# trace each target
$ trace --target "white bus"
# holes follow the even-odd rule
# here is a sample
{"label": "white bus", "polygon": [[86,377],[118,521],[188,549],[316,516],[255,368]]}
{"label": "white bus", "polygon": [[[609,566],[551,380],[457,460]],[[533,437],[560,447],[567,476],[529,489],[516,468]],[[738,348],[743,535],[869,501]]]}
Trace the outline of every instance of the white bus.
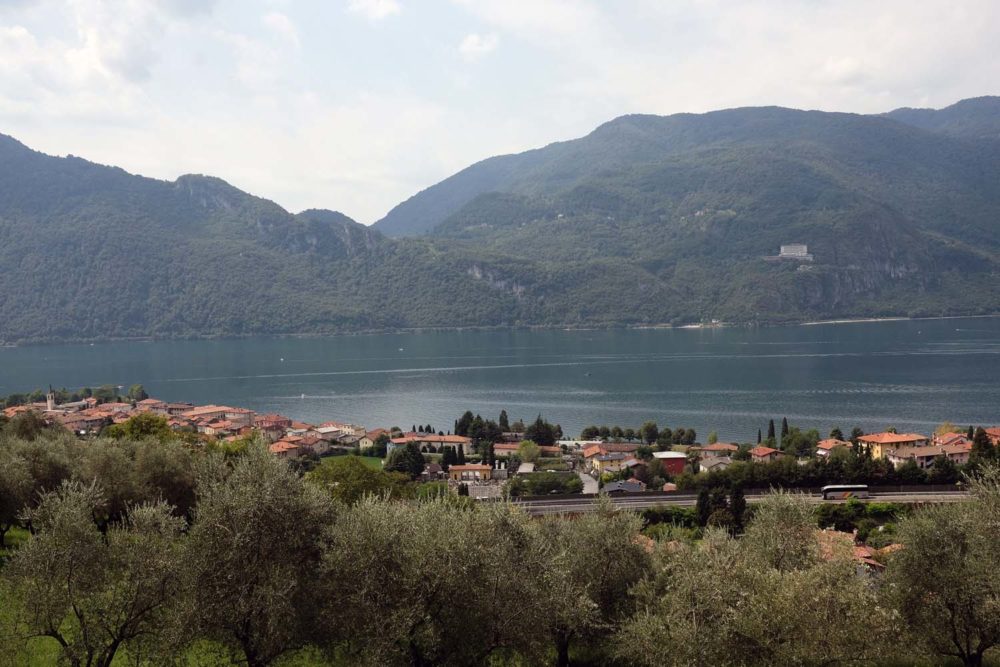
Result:
{"label": "white bus", "polygon": [[822,487],[821,492],[824,500],[833,499],[864,498],[868,498],[870,494],[868,486],[863,484],[838,484],[836,485],[829,485]]}

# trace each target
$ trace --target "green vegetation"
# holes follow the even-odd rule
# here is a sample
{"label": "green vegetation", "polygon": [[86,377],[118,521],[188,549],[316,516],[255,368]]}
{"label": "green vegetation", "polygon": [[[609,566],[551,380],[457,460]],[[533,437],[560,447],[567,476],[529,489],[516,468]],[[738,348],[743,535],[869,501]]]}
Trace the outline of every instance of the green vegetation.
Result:
{"label": "green vegetation", "polygon": [[[815,509],[790,493],[775,493],[756,505],[743,530],[720,530],[722,522],[710,518],[702,530],[699,515],[716,507],[680,508],[661,508],[644,513],[650,538],[642,536],[643,519],[602,500],[592,512],[571,520],[558,517],[533,519],[512,504],[439,497],[396,500],[366,492],[368,482],[397,475],[369,467],[356,457],[338,457],[302,477],[256,442],[232,455],[153,438],[76,440],[55,429],[43,429],[31,440],[19,439],[5,426],[0,446],[7,467],[27,471],[30,489],[19,514],[34,530],[10,529],[6,560],[0,563],[0,664],[141,665],[454,665],[525,664],[719,665],[940,663],[948,655],[974,667],[988,660],[1000,638],[1000,580],[995,576],[1000,560],[1000,471],[985,466],[967,501],[900,514],[894,507],[869,505],[862,518],[892,517],[904,548],[885,556],[885,566],[860,574],[849,543],[817,541]],[[736,493],[725,500],[734,522],[741,513]],[[194,500],[186,509],[169,499]]]}
{"label": "green vegetation", "polygon": [[576,473],[566,472],[547,472],[543,471],[515,476],[507,485],[506,490],[512,497],[543,495],[560,495],[581,493],[583,489],[583,482]]}
{"label": "green vegetation", "polygon": [[[855,316],[983,314],[1000,312],[995,221],[1000,213],[1000,150],[996,141],[971,141],[995,123],[994,100],[950,112],[931,122],[901,113],[889,118],[762,108],[665,117],[627,116],[607,123],[585,137],[522,154],[484,160],[406,201],[370,230],[331,210],[293,214],[211,177],[184,176],[171,183],[144,178],[75,158],[53,158],[32,151],[10,138],[0,140],[0,341],[312,333],[428,327],[537,325],[626,325],[709,321],[768,322]],[[811,265],[761,260],[789,242],[807,243],[817,258]],[[428,235],[422,238],[386,238],[379,230],[395,235]]]}

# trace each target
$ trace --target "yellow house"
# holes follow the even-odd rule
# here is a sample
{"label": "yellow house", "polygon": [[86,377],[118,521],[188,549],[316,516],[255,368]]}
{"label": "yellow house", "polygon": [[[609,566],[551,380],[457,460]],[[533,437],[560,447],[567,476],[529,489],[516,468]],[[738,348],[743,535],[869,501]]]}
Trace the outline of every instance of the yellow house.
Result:
{"label": "yellow house", "polygon": [[485,481],[491,479],[492,467],[484,464],[464,464],[450,466],[448,472],[449,478],[454,481]]}
{"label": "yellow house", "polygon": [[593,457],[592,464],[593,469],[601,474],[618,472],[623,469],[625,461],[634,457],[622,452],[611,452],[609,453],[600,455]]}
{"label": "yellow house", "polygon": [[904,447],[920,447],[929,445],[927,436],[911,433],[905,433],[901,434],[888,432],[883,432],[861,436],[857,440],[866,447],[874,459],[884,458],[891,451]]}

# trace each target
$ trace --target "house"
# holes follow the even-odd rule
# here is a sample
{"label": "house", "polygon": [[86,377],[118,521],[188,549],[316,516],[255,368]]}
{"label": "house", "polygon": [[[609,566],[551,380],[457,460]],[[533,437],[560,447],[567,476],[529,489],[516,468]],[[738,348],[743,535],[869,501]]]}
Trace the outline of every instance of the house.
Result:
{"label": "house", "polygon": [[366,432],[364,436],[360,438],[358,445],[362,449],[374,447],[378,439],[383,436],[388,437],[391,435],[389,429],[378,428]]}
{"label": "house", "polygon": [[668,474],[675,476],[683,473],[687,460],[687,455],[681,452],[667,451],[653,452],[654,459],[660,462],[661,469]]}
{"label": "house", "polygon": [[590,462],[592,470],[600,474],[620,472],[625,467],[624,463],[632,457],[625,453],[621,452],[612,452],[592,457]]}
{"label": "house", "polygon": [[699,461],[699,472],[710,472],[718,470],[723,470],[727,468],[733,463],[733,459],[730,457],[709,457]]}
{"label": "house", "polygon": [[751,461],[757,463],[765,463],[775,461],[782,453],[778,450],[764,446],[758,446],[749,450],[750,458]]}
{"label": "house", "polygon": [[699,453],[702,459],[717,457],[730,457],[735,453],[739,451],[739,446],[732,443],[715,443],[700,447],[692,447],[688,450]]}
{"label": "house", "polygon": [[207,423],[202,423],[198,425],[197,429],[199,433],[219,437],[235,434],[238,429],[236,425],[229,421],[224,419],[215,419]]}
{"label": "house", "polygon": [[322,427],[332,427],[338,429],[345,434],[349,434],[355,436],[359,439],[366,435],[366,431],[365,427],[361,426],[333,421],[327,421],[319,425]]}
{"label": "house", "polygon": [[[493,447],[494,456],[499,457],[506,457],[517,454],[519,450],[519,444],[509,443],[496,443]],[[539,451],[542,456],[547,457],[557,457],[562,455],[562,448],[555,446],[539,446]]]}
{"label": "house", "polygon": [[131,413],[134,409],[133,405],[129,403],[117,402],[108,402],[100,405],[101,409],[107,412]]}
{"label": "house", "polygon": [[180,415],[194,421],[199,421],[203,420],[207,422],[216,419],[225,419],[227,411],[232,409],[224,406],[206,405],[188,409]]}
{"label": "house", "polygon": [[836,448],[849,448],[853,445],[849,442],[833,438],[829,438],[818,441],[816,448],[816,457],[829,457]]}
{"label": "house", "polygon": [[297,442],[298,446],[304,451],[308,451],[319,456],[323,456],[329,453],[331,449],[330,443],[320,438],[314,434],[306,434]]}
{"label": "house", "polygon": [[426,465],[424,470],[421,475],[421,481],[427,482],[430,481],[442,480],[446,475],[441,465],[436,463],[431,463]]}
{"label": "house", "polygon": [[283,430],[291,427],[292,421],[291,419],[282,415],[271,413],[272,414],[256,415],[253,420],[253,425],[262,431],[271,428],[279,428]]}
{"label": "house", "polygon": [[491,466],[483,464],[463,464],[449,466],[448,475],[450,480],[462,482],[469,481],[483,481],[490,480],[492,476],[492,470]]}
{"label": "house", "polygon": [[416,444],[418,448],[433,447],[434,452],[441,452],[443,447],[448,446],[456,449],[461,448],[466,456],[472,453],[472,439],[463,436],[451,435],[440,436],[432,433],[424,434],[417,434],[411,434],[398,438],[391,439],[387,449],[390,451],[397,447],[404,446],[411,443]]}
{"label": "house", "polygon": [[968,462],[972,449],[972,444],[967,441],[953,444],[943,445],[911,446],[900,447],[885,452],[885,458],[897,468],[909,461],[913,460],[919,468],[926,469],[932,466],[935,460],[940,456],[944,456],[957,465],[964,465]]}
{"label": "house", "polygon": [[856,564],[857,574],[878,574],[885,570],[885,566],[875,558],[879,554],[869,546],[856,544],[854,535],[831,529],[816,530],[815,536],[819,547],[819,556],[825,560],[831,560],[839,555],[850,556]]}
{"label": "house", "polygon": [[280,458],[286,459],[299,457],[300,453],[299,445],[283,440],[270,444],[269,448],[270,452]]}
{"label": "house", "polygon": [[641,481],[633,479],[611,482],[605,485],[600,492],[610,495],[614,495],[626,493],[642,492],[646,490],[646,485]]}
{"label": "house", "polygon": [[967,437],[966,433],[953,432],[951,433],[935,434],[932,438],[931,443],[932,445],[941,446],[965,444],[972,445],[972,440]]}
{"label": "house", "polygon": [[582,453],[585,460],[591,460],[595,457],[612,453],[620,453],[633,454],[639,449],[640,445],[632,443],[595,443],[584,447]]}
{"label": "house", "polygon": [[993,446],[1000,446],[1000,427],[991,427],[984,429],[986,434]]}
{"label": "house", "polygon": [[321,425],[312,430],[320,438],[328,442],[336,442],[345,432],[337,426]]}
{"label": "house", "polygon": [[927,446],[929,442],[926,436],[920,434],[884,432],[860,436],[858,440],[861,445],[865,446],[873,458],[878,459],[884,458],[888,451],[902,447],[914,447]]}
{"label": "house", "polygon": [[135,406],[136,410],[143,412],[165,415],[169,415],[168,404],[164,401],[152,398],[147,398],[137,402]]}
{"label": "house", "polygon": [[58,420],[65,428],[79,435],[96,434],[105,426],[111,423],[110,415],[106,413],[94,414],[86,414],[79,412],[59,417]]}
{"label": "house", "polygon": [[273,443],[280,439],[284,435],[285,431],[284,427],[272,422],[263,422],[254,426],[260,434],[269,442]]}

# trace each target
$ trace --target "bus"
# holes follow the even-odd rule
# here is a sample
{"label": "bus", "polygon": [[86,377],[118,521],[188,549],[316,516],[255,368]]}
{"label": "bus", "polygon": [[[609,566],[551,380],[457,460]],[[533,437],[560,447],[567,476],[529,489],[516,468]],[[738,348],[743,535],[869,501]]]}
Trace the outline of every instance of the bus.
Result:
{"label": "bus", "polygon": [[836,485],[829,485],[822,487],[821,492],[824,500],[833,499],[864,498],[869,498],[869,489],[867,485],[859,484],[838,484]]}

